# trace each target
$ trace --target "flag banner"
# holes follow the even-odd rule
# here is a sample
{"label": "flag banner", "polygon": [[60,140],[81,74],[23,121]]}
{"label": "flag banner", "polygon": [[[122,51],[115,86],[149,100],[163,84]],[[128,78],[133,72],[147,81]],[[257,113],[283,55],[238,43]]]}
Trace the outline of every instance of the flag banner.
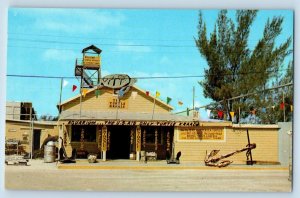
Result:
{"label": "flag banner", "polygon": [[178,101],[178,105],[182,106],[183,104],[183,102],[182,101]]}
{"label": "flag banner", "polygon": [[189,111],[190,111],[188,107],[186,111],[187,111],[187,116],[189,116]]}
{"label": "flag banner", "polygon": [[286,105],[282,102],[280,105],[280,109],[283,110],[285,106]]}
{"label": "flag banner", "polygon": [[223,118],[223,113],[224,115],[223,111],[218,110],[218,111],[217,115],[218,113],[218,118],[221,119]]}
{"label": "flag banner", "polygon": [[150,95],[149,91],[146,91],[146,95],[149,96]]}
{"label": "flag banner", "polygon": [[82,93],[83,97],[85,97],[88,91],[87,89],[82,89]]}
{"label": "flag banner", "polygon": [[172,99],[169,97],[167,97],[167,104],[169,104]]}
{"label": "flag banner", "polygon": [[290,105],[290,111],[293,112],[293,105]]}
{"label": "flag banner", "polygon": [[230,112],[231,118],[233,120],[235,112],[231,111],[233,112]]}
{"label": "flag banner", "polygon": [[272,106],[273,111],[275,108],[275,106]]}
{"label": "flag banner", "polygon": [[75,85],[73,85],[72,89],[73,93],[77,88],[77,86]]}
{"label": "flag banner", "polygon": [[133,99],[134,100],[135,100],[137,96],[137,92],[135,91],[133,91],[131,95]]}
{"label": "flag banner", "polygon": [[63,80],[63,87],[66,87],[67,86],[69,82],[65,80]]}
{"label": "flag banner", "polygon": [[123,88],[121,88],[118,93],[118,97],[120,98],[123,97],[125,92]]}
{"label": "flag banner", "polygon": [[100,90],[95,90],[96,99],[97,97],[98,99],[98,97],[100,94]]}
{"label": "flag banner", "polygon": [[207,115],[209,119],[210,117],[211,110],[209,109],[207,109]]}
{"label": "flag banner", "polygon": [[156,97],[157,99],[160,95],[160,92],[156,91]]}

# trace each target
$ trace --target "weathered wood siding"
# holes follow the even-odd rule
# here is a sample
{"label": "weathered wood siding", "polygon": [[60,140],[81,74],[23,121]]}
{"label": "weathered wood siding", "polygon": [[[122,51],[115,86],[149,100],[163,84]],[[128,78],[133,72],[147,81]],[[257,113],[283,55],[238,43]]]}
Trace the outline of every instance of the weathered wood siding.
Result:
{"label": "weathered wood siding", "polygon": [[[154,100],[148,96],[144,93],[131,87],[131,90],[127,92],[121,100],[122,101],[126,100],[127,108],[119,108],[119,112],[125,111],[132,112],[145,112],[152,113]],[[101,89],[101,93],[97,98],[95,95],[95,91],[90,92],[84,97],[82,97],[81,108],[85,111],[102,111],[100,112],[111,111],[116,108],[109,108],[109,102],[113,98],[117,98],[117,96],[113,94],[112,90],[107,88]],[[77,98],[63,105],[62,111],[80,111],[80,98]],[[160,113],[167,113],[171,110],[168,107],[157,101],[156,100],[155,112]],[[132,91],[136,91],[137,95],[135,99],[131,96]]]}
{"label": "weathered wood siding", "polygon": [[[182,128],[178,128],[178,126],[175,130],[175,152],[182,151],[181,161],[192,161],[196,162],[203,163],[206,155],[206,150],[208,153],[212,150],[220,150],[219,155],[224,155],[234,151],[239,150],[243,148],[248,144],[247,137],[246,129],[242,129],[229,127],[223,127],[225,134],[224,141],[203,141],[199,140],[189,141],[184,141],[180,140],[178,135],[180,130],[185,130]],[[278,153],[278,128],[274,127],[274,128],[249,128],[250,143],[256,143],[256,148],[252,150],[252,156],[254,161],[269,162],[279,162]],[[233,161],[233,163],[241,163],[245,164],[246,160],[246,152],[241,152],[243,153],[236,154],[226,159]],[[218,127],[216,122],[216,126],[214,127]]]}
{"label": "weathered wood siding", "polygon": [[[16,121],[12,121],[6,120],[6,128],[5,139],[13,139],[21,141],[22,145],[24,148],[26,152],[30,152],[31,148],[30,146],[32,135],[31,137],[32,132],[31,130],[30,123],[28,122]],[[58,135],[58,129],[56,125],[39,124],[35,123],[33,124],[35,129],[41,130],[40,143],[41,146],[44,140],[44,139],[48,137],[48,135],[49,135],[53,136]],[[25,134],[29,134],[27,136],[27,138]]]}

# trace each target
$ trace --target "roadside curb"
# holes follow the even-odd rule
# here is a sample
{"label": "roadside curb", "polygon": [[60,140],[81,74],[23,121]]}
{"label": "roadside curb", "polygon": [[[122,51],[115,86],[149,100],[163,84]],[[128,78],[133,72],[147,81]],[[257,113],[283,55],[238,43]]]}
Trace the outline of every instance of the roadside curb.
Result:
{"label": "roadside curb", "polygon": [[179,167],[171,166],[109,166],[81,165],[58,165],[57,168],[63,170],[78,170],[82,169],[87,170],[110,170],[108,169],[115,170],[234,170],[247,170],[251,171],[256,170],[254,171],[263,170],[287,170],[288,172],[288,167],[225,167],[221,168],[215,167],[197,167],[183,166]]}

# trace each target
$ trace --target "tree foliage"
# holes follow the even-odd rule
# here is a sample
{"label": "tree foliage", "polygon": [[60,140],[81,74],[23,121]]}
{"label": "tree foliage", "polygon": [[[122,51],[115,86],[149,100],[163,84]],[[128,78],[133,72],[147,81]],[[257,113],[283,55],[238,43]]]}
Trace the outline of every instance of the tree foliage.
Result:
{"label": "tree foliage", "polygon": [[249,49],[249,37],[250,31],[257,31],[252,29],[252,25],[257,15],[258,11],[254,10],[237,10],[236,13],[235,21],[227,16],[227,10],[221,10],[215,23],[214,30],[210,33],[207,32],[206,24],[204,20],[201,12],[199,13],[198,36],[195,41],[200,53],[207,61],[208,67],[205,71],[205,79],[200,83],[204,90],[204,96],[210,98],[215,101],[227,101],[220,104],[221,108],[226,112],[234,111],[237,112],[239,108],[246,112],[249,108],[254,106],[257,108],[262,107],[268,103],[267,93],[259,95],[254,95],[236,100],[225,100],[237,96],[263,90],[269,86],[279,78],[280,70],[284,63],[285,58],[292,52],[289,49],[291,42],[291,37],[278,45],[275,40],[280,34],[282,30],[283,17],[275,17],[268,19],[264,27],[263,34],[253,49]]}

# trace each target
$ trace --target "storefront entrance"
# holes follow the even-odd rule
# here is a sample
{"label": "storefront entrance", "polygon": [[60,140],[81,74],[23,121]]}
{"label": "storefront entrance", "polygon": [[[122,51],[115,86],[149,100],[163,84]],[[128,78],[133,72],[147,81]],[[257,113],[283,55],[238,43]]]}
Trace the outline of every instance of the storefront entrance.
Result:
{"label": "storefront entrance", "polygon": [[107,158],[110,159],[129,159],[130,155],[130,133],[131,127],[129,126],[108,126],[108,130],[110,133],[110,148],[108,152],[107,153]]}

